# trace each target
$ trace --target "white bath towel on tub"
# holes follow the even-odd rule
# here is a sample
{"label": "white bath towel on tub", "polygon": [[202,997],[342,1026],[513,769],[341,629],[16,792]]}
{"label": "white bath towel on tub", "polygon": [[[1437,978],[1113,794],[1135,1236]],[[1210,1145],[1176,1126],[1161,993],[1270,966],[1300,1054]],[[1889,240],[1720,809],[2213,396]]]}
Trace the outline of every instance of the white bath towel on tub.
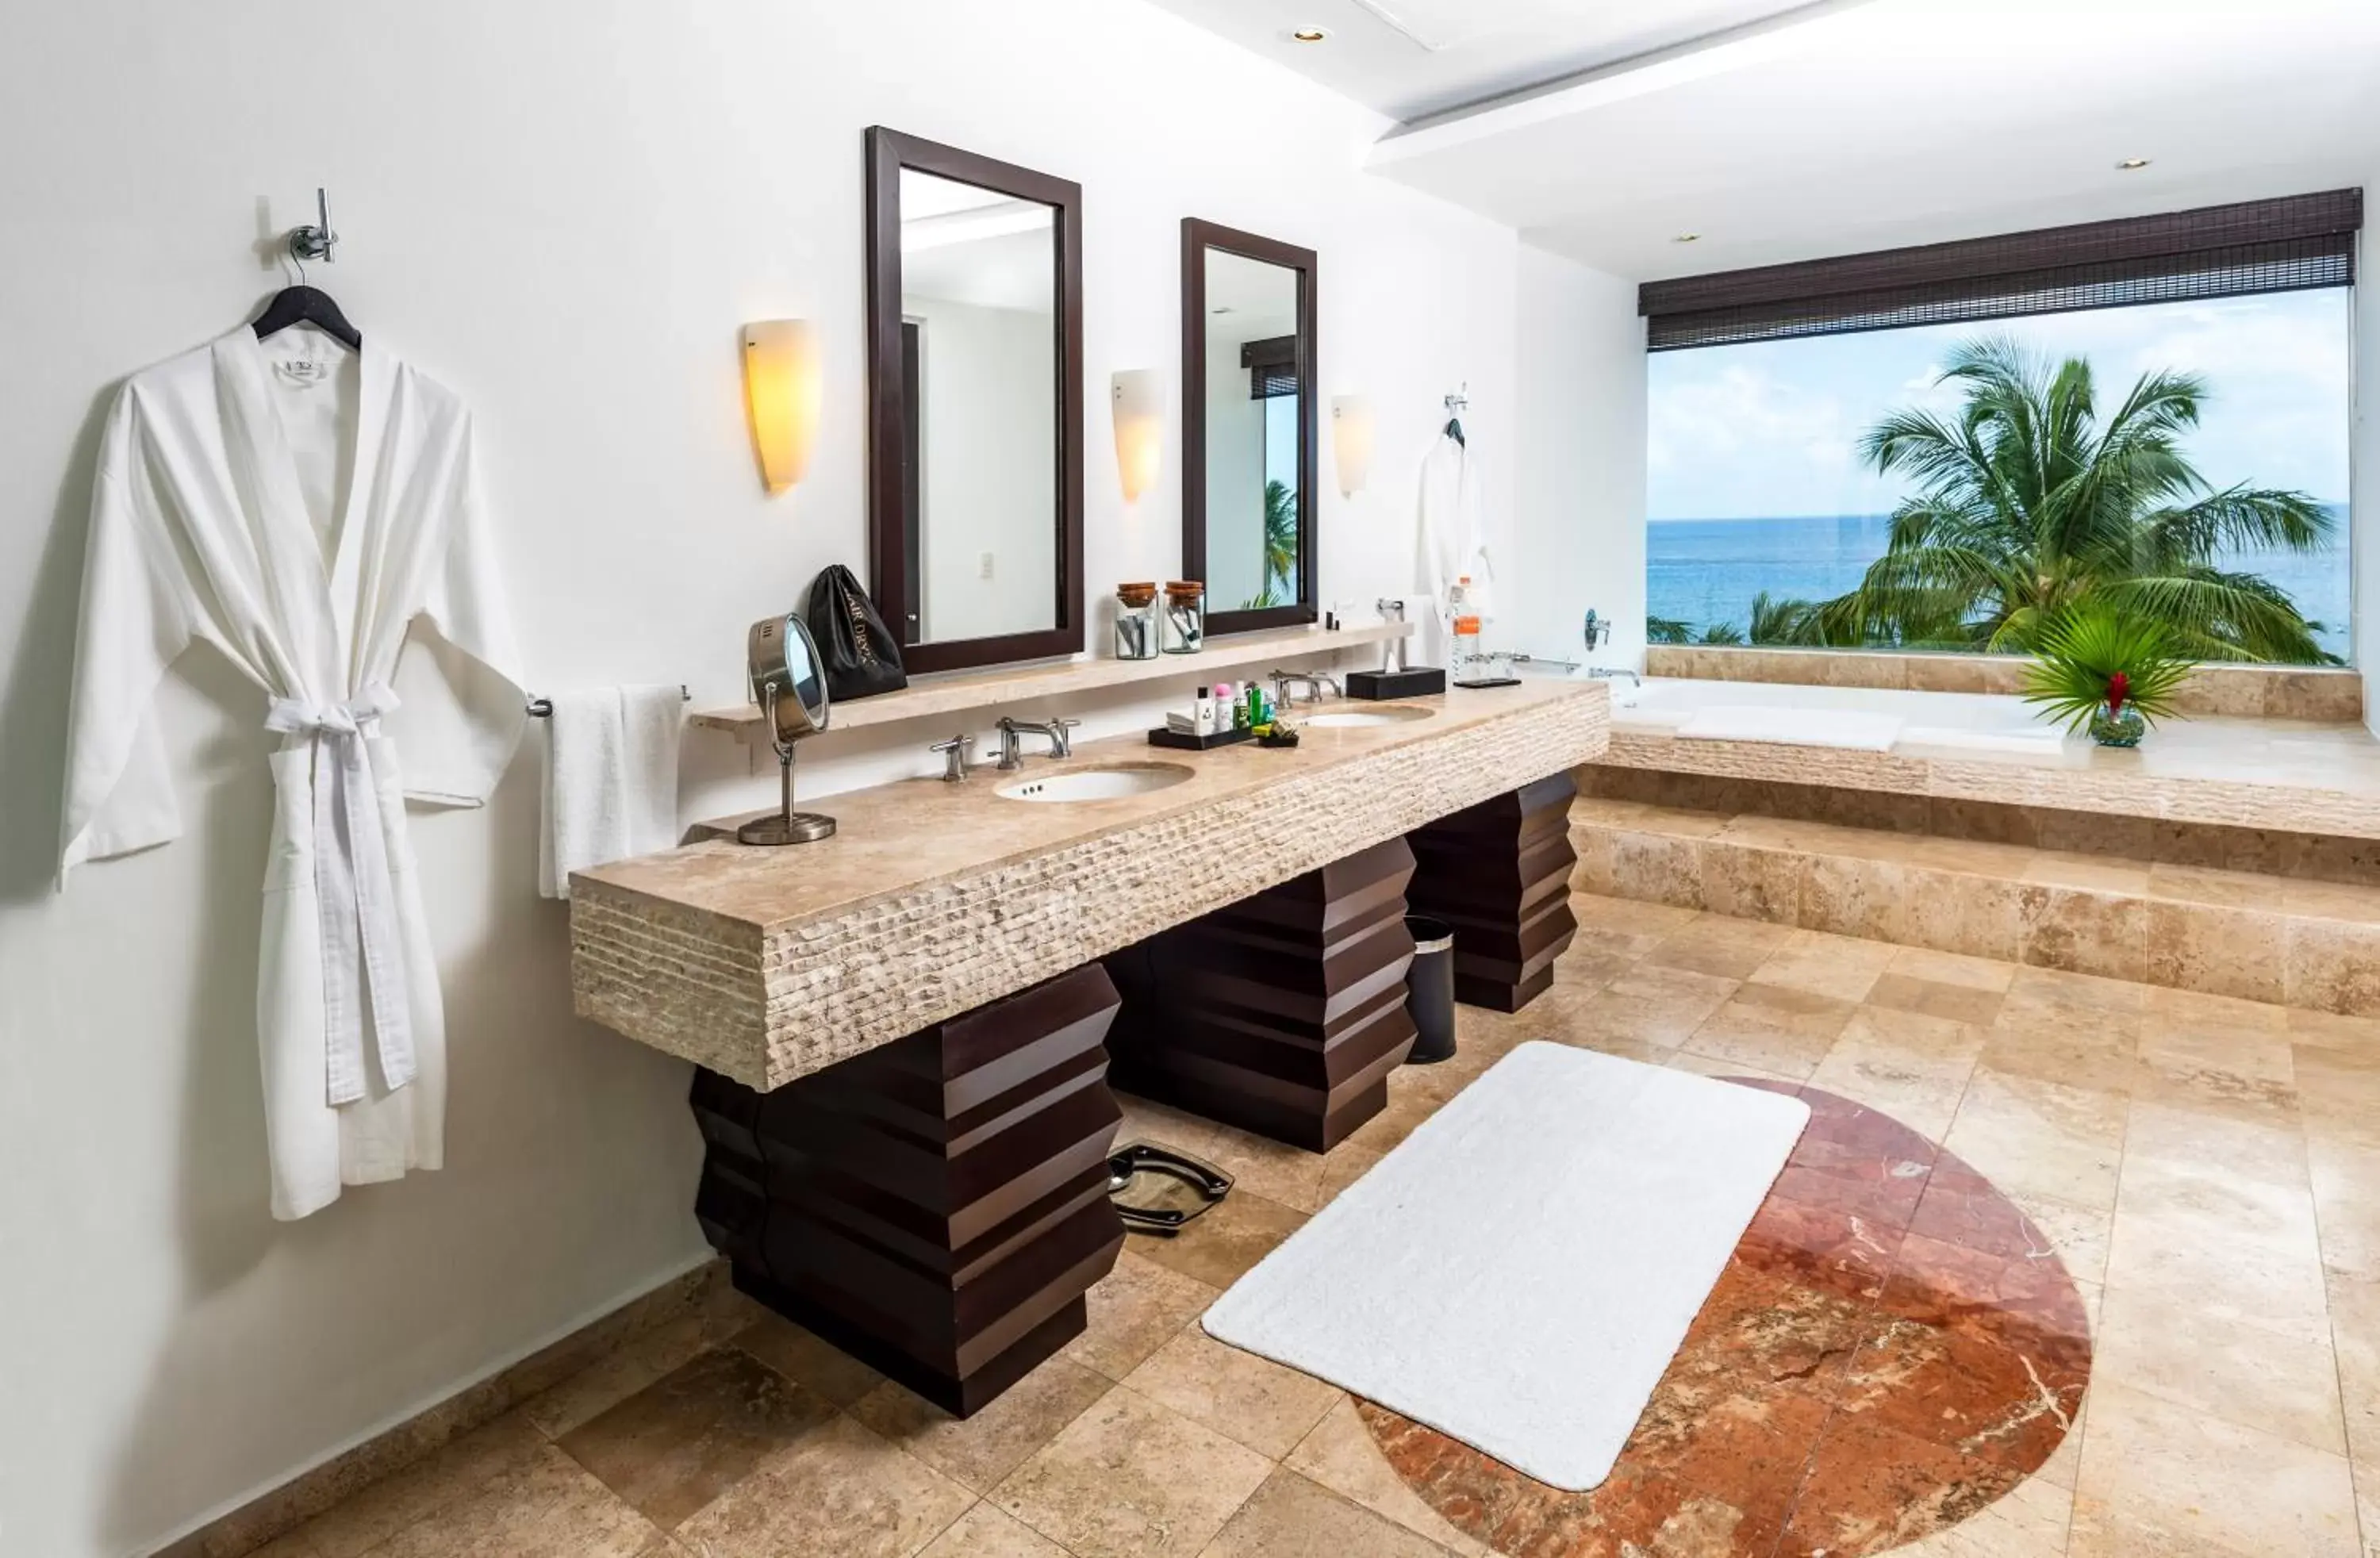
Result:
{"label": "white bath towel on tub", "polygon": [[678,841],[677,815],[679,737],[684,717],[684,689],[673,684],[598,688],[552,696],[545,749],[539,880],[540,894],[550,898],[568,898],[570,871],[674,846]]}
{"label": "white bath towel on tub", "polygon": [[1904,722],[1897,716],[1858,711],[1823,708],[1737,705],[1709,707],[1695,712],[1675,730],[1679,738],[1781,743],[1882,752],[1890,750],[1899,739]]}

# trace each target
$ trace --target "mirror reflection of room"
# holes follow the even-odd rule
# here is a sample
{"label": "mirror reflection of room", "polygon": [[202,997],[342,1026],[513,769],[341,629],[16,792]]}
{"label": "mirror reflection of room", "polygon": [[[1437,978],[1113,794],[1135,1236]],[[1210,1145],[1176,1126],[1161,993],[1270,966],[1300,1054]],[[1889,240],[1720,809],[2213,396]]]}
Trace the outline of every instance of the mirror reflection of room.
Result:
{"label": "mirror reflection of room", "polygon": [[1298,594],[1301,428],[1304,398],[1312,393],[1298,335],[1300,276],[1295,270],[1210,248],[1205,250],[1206,334],[1207,587],[1211,610],[1260,609],[1293,603]]}
{"label": "mirror reflection of room", "polygon": [[906,555],[904,641],[912,644],[990,638],[1057,627],[1054,591],[1061,536],[1058,459],[1059,347],[1055,208],[905,167],[900,174]]}

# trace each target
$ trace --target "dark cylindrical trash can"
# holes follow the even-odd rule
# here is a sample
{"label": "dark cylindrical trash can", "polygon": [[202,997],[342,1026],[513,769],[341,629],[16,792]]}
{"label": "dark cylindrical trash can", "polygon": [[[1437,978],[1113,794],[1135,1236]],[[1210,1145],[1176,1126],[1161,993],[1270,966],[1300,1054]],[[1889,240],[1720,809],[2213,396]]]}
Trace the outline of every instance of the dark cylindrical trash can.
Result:
{"label": "dark cylindrical trash can", "polygon": [[1408,915],[1405,923],[1415,943],[1415,955],[1408,975],[1408,1009],[1419,1034],[1405,1064],[1433,1064],[1451,1058],[1456,1053],[1452,929],[1442,921],[1424,917]]}

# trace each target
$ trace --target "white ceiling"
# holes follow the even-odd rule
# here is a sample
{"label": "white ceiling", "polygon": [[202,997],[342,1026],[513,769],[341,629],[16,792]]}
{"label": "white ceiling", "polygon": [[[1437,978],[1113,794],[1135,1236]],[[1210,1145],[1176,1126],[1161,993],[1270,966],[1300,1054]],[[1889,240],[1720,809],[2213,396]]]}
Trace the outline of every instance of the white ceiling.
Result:
{"label": "white ceiling", "polygon": [[[1402,122],[1418,119],[1809,6],[1813,0],[1154,0],[1157,4]],[[1298,43],[1291,34],[1307,27],[1321,27],[1330,36],[1320,44]]]}
{"label": "white ceiling", "polygon": [[[1827,4],[1390,134],[1371,152],[1371,168],[1520,228],[1529,241],[1636,281],[2362,183],[2380,171],[2380,0],[1831,0]],[[1652,16],[1706,19],[1723,6],[1627,0],[1593,8],[1618,34]],[[1300,0],[1160,0],[1185,12],[1259,12],[1281,22]],[[1497,16],[1588,9],[1545,0],[1494,0]],[[1338,46],[1338,37],[1288,58],[1327,82],[1324,67],[1305,62]],[[1462,0],[1427,0],[1435,12],[1469,15]],[[2119,173],[2117,162],[2150,157],[2146,170]],[[1543,54],[1538,74],[1567,56]]]}

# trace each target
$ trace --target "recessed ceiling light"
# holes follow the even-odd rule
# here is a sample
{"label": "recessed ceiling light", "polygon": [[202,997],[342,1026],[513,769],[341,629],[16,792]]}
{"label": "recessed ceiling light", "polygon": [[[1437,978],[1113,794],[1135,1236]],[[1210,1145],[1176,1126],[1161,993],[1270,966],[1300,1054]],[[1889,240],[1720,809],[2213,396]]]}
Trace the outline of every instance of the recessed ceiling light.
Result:
{"label": "recessed ceiling light", "polygon": [[2120,161],[2117,165],[2118,169],[2123,171],[2136,171],[2146,168],[2151,163],[2151,159],[2143,158],[2128,158]]}
{"label": "recessed ceiling light", "polygon": [[1671,241],[1676,243],[1684,244],[1695,242],[1700,239],[1701,236],[1698,232],[1688,232],[1680,234],[1674,236]]}
{"label": "recessed ceiling light", "polygon": [[1318,43],[1326,40],[1329,35],[1328,30],[1318,27],[1306,27],[1293,30],[1290,35],[1293,41],[1303,43]]}

